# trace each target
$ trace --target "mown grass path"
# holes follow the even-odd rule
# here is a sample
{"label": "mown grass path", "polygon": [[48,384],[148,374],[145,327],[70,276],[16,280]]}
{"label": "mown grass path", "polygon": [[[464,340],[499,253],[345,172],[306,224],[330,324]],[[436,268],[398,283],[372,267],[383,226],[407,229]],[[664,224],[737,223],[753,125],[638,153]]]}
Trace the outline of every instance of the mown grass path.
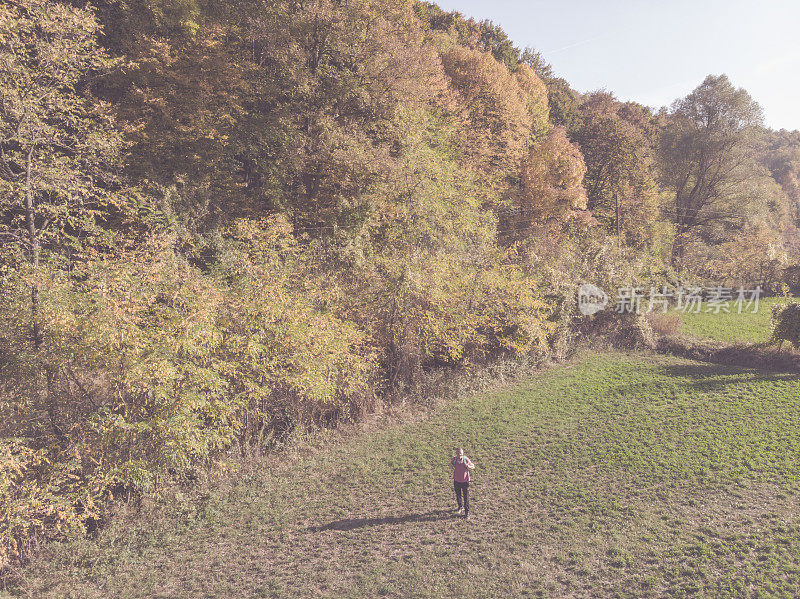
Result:
{"label": "mown grass path", "polygon": [[[612,353],[585,357],[571,365],[554,368],[511,390],[461,399],[418,422],[360,435],[278,471],[255,472],[198,504],[169,509],[162,516],[107,530],[97,540],[47,547],[28,570],[22,593],[32,596],[115,597],[659,597],[663,596],[800,597],[800,522],[797,511],[800,470],[800,377],[698,363],[668,356]],[[466,522],[453,516],[448,460],[455,444],[463,444],[476,466],[472,491],[474,519]]]}

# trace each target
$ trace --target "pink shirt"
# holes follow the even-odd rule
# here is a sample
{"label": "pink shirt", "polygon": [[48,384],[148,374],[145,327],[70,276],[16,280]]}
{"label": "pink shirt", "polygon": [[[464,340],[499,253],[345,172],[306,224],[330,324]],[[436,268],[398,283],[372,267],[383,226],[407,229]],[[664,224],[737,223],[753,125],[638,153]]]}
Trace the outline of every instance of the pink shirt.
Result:
{"label": "pink shirt", "polygon": [[470,480],[469,468],[475,467],[468,457],[464,456],[462,461],[455,457],[451,458],[451,464],[454,468],[453,479],[457,482],[469,482]]}

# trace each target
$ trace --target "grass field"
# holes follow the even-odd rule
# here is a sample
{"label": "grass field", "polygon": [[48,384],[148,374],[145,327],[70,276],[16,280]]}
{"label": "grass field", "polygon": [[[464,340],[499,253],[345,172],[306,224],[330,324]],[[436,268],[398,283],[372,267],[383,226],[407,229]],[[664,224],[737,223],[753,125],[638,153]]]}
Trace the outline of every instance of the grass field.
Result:
{"label": "grass field", "polygon": [[708,312],[708,305],[704,303],[699,313],[677,312],[681,319],[681,333],[697,338],[732,343],[742,343],[753,344],[766,343],[771,337],[770,321],[771,313],[771,307],[777,303],[788,301],[796,301],[796,298],[769,297],[760,299],[757,313],[744,312],[740,314],[732,307],[730,313],[718,312],[720,313]]}
{"label": "grass field", "polygon": [[[543,371],[536,379],[510,390],[464,398],[417,422],[357,435],[281,469],[255,471],[230,486],[213,491],[204,501],[165,508],[160,517],[140,518],[105,530],[98,539],[46,546],[25,573],[24,585],[14,592],[31,597],[620,597],[800,597],[800,435],[800,380],[797,375],[768,373],[699,363],[667,356],[612,353],[586,356],[573,364]],[[455,444],[462,444],[477,466],[472,487],[474,519],[467,521],[454,517],[448,458]]]}

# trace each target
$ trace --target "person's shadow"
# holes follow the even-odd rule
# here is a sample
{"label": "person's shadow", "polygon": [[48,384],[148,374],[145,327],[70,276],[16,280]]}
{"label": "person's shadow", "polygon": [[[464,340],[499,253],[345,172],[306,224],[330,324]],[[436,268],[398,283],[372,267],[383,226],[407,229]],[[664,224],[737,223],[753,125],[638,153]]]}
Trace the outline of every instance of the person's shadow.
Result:
{"label": "person's shadow", "polygon": [[334,521],[325,525],[310,527],[309,530],[313,532],[319,532],[327,530],[331,530],[346,531],[360,528],[384,525],[390,525],[410,523],[429,522],[442,520],[453,516],[455,512],[451,510],[435,510],[426,513],[414,514],[409,514],[401,516],[391,516],[379,518],[345,519]]}

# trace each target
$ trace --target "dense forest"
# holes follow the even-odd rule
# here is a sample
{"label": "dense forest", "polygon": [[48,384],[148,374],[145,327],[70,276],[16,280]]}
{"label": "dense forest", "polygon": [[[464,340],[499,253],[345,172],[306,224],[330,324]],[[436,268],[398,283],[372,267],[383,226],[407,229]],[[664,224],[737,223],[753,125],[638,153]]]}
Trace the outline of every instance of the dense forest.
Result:
{"label": "dense forest", "polygon": [[800,133],[766,129],[757,103],[723,75],[709,75],[692,93],[657,112],[604,91],[579,94],[533,48],[518,49],[499,26],[410,0],[98,0],[91,5],[50,0],[0,0],[0,567],[25,558],[33,539],[78,530],[101,517],[103,504],[116,496],[155,493],[170,480],[189,478],[222,457],[260,455],[305,428],[361,418],[381,404],[415,396],[425,375],[443,370],[465,372],[499,359],[538,360],[564,357],[576,342],[575,288],[585,280],[603,287],[695,284],[760,287],[771,294],[800,287]]}

